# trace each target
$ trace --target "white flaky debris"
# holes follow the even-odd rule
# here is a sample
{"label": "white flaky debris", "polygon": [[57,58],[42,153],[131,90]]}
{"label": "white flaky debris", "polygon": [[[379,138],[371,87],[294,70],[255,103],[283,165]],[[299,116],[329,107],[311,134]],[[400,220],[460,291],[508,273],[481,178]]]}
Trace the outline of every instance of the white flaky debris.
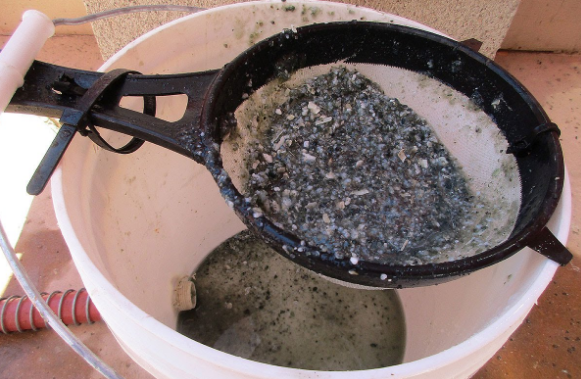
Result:
{"label": "white flaky debris", "polygon": [[320,107],[313,102],[309,102],[307,106],[307,107],[310,111],[312,113],[316,115],[317,114],[320,112]]}
{"label": "white flaky debris", "polygon": [[274,144],[273,148],[274,146],[275,151],[277,151],[285,144],[287,137],[288,136],[282,136],[278,142]]}
{"label": "white flaky debris", "polygon": [[318,203],[316,202],[309,202],[306,206],[305,208],[309,210],[316,209],[318,207]]}
{"label": "white flaky debris", "polygon": [[325,178],[330,179],[335,179],[336,177],[334,173],[332,172],[328,172],[325,176]]}
{"label": "white flaky debris", "polygon": [[271,155],[264,153],[262,155],[265,161],[265,162],[270,163],[274,162],[273,161],[273,157]]}
{"label": "white flaky debris", "polygon": [[306,163],[314,163],[316,161],[316,157],[305,152],[302,153],[303,159]]}
{"label": "white flaky debris", "polygon": [[367,189],[364,189],[360,190],[351,192],[352,195],[356,196],[360,196],[365,195],[370,193],[371,192]]}
{"label": "white flaky debris", "polygon": [[407,158],[405,153],[404,149],[402,149],[398,152],[397,156],[398,154],[399,159],[403,162],[405,162],[406,158]]}
{"label": "white flaky debris", "polygon": [[405,240],[404,244],[402,245],[401,250],[402,251],[405,249],[409,242],[409,240]]}
{"label": "white flaky debris", "polygon": [[332,121],[332,117],[328,116],[329,117],[322,117],[318,119],[315,123],[316,126],[320,125],[325,124]]}

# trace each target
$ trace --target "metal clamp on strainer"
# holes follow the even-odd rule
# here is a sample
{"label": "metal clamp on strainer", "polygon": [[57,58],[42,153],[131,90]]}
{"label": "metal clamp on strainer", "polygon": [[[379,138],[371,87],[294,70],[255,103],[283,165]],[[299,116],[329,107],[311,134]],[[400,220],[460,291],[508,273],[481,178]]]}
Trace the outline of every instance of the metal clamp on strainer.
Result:
{"label": "metal clamp on strainer", "polygon": [[[219,70],[175,75],[139,75],[116,71],[106,74],[66,69],[35,62],[11,104],[13,108],[48,115],[63,114],[64,121],[73,123],[58,134],[62,137],[54,148],[59,159],[79,125],[88,135],[98,136],[96,129],[84,125],[98,125],[162,146],[205,165],[215,180],[224,198],[248,227],[267,241],[281,254],[297,263],[326,276],[343,281],[371,287],[397,288],[430,285],[444,282],[499,262],[527,246],[564,265],[573,257],[545,227],[560,199],[565,171],[558,135],[539,130],[539,125],[555,130],[546,114],[525,88],[506,72],[488,59],[460,43],[432,33],[396,25],[366,22],[334,22],[287,30],[258,43]],[[384,256],[377,259],[367,259],[322,248],[320,241],[305,237],[299,228],[284,228],[247,201],[244,188],[233,184],[241,179],[232,176],[224,141],[237,130],[236,111],[252,96],[273,83],[283,82],[302,70],[322,67],[345,64],[369,76],[386,88],[416,84],[416,90],[409,101],[425,96],[427,101],[411,107],[422,115],[422,105],[438,104],[435,113],[442,115],[432,125],[441,139],[469,174],[475,197],[493,186],[483,209],[467,213],[469,217],[496,218],[501,220],[486,228],[476,222],[466,230],[467,240],[461,247],[472,246],[474,251],[468,254],[454,253],[423,260],[426,248],[413,250],[413,243],[404,242],[401,248],[410,254],[410,264]],[[188,99],[184,117],[172,123],[154,117],[154,102],[150,99],[142,113],[119,107],[119,100],[126,96],[152,97],[185,94]],[[80,101],[76,94],[54,93],[50,86],[64,73],[78,86],[87,89]],[[468,125],[462,130],[445,130],[447,117],[484,121],[488,128]],[[507,162],[499,154],[510,148],[514,153]],[[476,243],[485,234],[497,234],[501,237]],[[367,242],[388,245],[390,240],[373,241],[370,237]],[[406,155],[396,151],[393,155],[406,162]],[[504,222],[505,212],[514,216],[510,223]],[[522,145],[528,150],[527,154],[516,154]],[[367,212],[377,212],[378,218],[383,210],[368,208]],[[47,167],[53,167],[58,159],[51,158]],[[436,221],[433,227],[438,230],[445,227]],[[309,106],[311,111],[318,112],[318,106]],[[312,162],[314,158],[308,154],[304,158]],[[50,173],[40,175],[44,182]],[[355,191],[355,197],[368,193]],[[457,107],[460,114],[452,114]]]}

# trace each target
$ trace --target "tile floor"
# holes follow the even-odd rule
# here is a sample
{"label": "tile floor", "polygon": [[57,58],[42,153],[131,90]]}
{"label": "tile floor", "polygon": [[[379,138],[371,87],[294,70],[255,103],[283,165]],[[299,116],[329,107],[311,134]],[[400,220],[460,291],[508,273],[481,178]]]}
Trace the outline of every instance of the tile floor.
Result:
{"label": "tile floor", "polygon": [[[559,271],[525,322],[491,361],[476,374],[476,379],[517,378],[581,378],[581,245],[581,214],[577,211],[581,206],[581,144],[579,140],[581,121],[581,55],[567,55],[500,52],[496,61],[516,76],[536,97],[550,116],[561,127],[563,148],[573,188],[574,215],[568,246],[575,255],[573,262]],[[32,200],[16,249],[23,254],[22,261],[37,288],[42,291],[64,290],[70,288],[79,289],[82,285],[57,225],[49,191]],[[0,379],[17,378],[100,378],[101,376],[84,362],[53,331],[46,330],[37,332],[0,336]],[[88,326],[70,327],[79,338],[123,376],[128,379],[144,379],[152,377],[128,358],[111,335],[103,322]],[[88,36],[55,37],[46,44],[38,59],[77,68],[96,69],[102,62],[95,40]],[[2,296],[23,294],[17,282],[10,280]],[[10,141],[8,145],[18,151],[28,148],[23,141]],[[7,39],[0,37],[0,46]],[[0,129],[8,127],[4,124],[0,124]]]}

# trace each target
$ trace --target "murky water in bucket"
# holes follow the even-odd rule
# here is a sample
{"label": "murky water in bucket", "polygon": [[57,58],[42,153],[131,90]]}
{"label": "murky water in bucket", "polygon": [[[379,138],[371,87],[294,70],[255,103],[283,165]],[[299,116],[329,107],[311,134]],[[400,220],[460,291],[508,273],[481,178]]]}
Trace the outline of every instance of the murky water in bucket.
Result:
{"label": "murky water in bucket", "polygon": [[231,354],[261,362],[282,366],[318,370],[353,370],[377,368],[402,363],[405,344],[404,314],[396,291],[370,291],[353,289],[332,283],[282,257],[248,232],[243,232],[225,242],[211,253],[196,272],[197,306],[193,311],[181,312],[178,321],[177,331],[206,345]]}

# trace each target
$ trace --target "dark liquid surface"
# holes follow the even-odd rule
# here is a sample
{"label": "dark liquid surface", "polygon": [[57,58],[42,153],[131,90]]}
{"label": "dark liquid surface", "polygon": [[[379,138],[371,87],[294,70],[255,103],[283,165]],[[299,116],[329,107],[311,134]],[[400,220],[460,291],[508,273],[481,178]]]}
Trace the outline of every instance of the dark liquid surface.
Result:
{"label": "dark liquid surface", "polygon": [[377,368],[402,363],[405,344],[404,314],[396,291],[371,291],[348,288],[331,282],[294,264],[280,256],[248,232],[243,232],[228,240],[213,251],[196,272],[197,305],[194,310],[180,313],[176,331],[203,344],[234,355],[273,365],[318,370],[353,370]]}

